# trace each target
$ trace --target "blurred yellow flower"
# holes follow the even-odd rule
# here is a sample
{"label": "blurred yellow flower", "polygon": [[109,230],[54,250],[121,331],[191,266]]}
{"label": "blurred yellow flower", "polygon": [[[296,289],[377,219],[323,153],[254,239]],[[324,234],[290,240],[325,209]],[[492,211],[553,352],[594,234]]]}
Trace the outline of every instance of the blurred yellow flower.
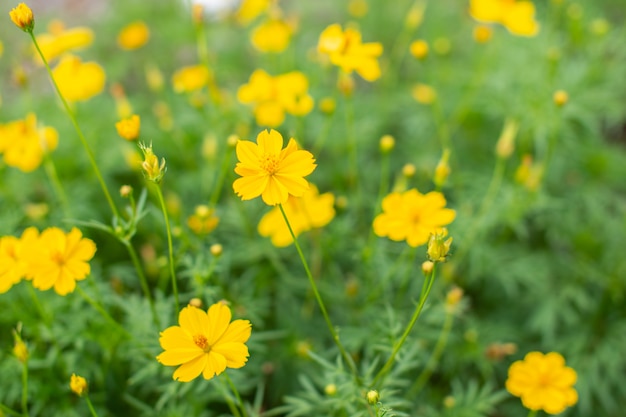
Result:
{"label": "blurred yellow flower", "polygon": [[251,334],[251,323],[247,320],[235,320],[231,322],[232,317],[230,308],[224,304],[219,302],[209,307],[207,312],[190,305],[182,309],[179,315],[179,326],[172,326],[161,332],[159,342],[164,351],[155,358],[165,366],[179,366],[173,374],[173,379],[183,382],[189,382],[202,374],[203,378],[208,380],[221,373],[227,368],[242,368],[246,363],[249,356],[248,348],[245,344]]}
{"label": "blurred yellow flower", "polygon": [[7,292],[12,286],[20,282],[24,275],[24,266],[20,261],[18,253],[19,243],[19,239],[13,236],[5,236],[0,238],[0,294]]}
{"label": "blurred yellow flower", "polygon": [[428,43],[424,40],[419,39],[414,41],[410,45],[410,51],[413,56],[418,59],[423,59],[427,57],[429,51],[429,47]]}
{"label": "blurred yellow flower", "polygon": [[473,36],[474,40],[478,43],[486,43],[491,39],[493,34],[493,30],[489,26],[483,25],[477,25],[473,30]]}
{"label": "blurred yellow flower", "polygon": [[303,178],[313,172],[316,167],[315,160],[310,152],[303,150],[299,150],[295,140],[291,138],[286,148],[283,149],[283,136],[275,130],[264,130],[258,134],[256,144],[250,141],[239,141],[235,150],[239,161],[236,166],[235,171],[241,178],[236,179],[233,185],[234,192],[244,200],[248,200],[261,196],[264,202],[269,205],[274,205],[286,203],[290,195],[300,198],[308,189],[310,184]]}
{"label": "blurred yellow flower", "polygon": [[145,45],[148,41],[150,37],[150,31],[147,25],[142,21],[136,21],[129,24],[120,31],[117,37],[117,43],[120,48],[126,50],[135,50]]}
{"label": "blurred yellow flower", "polygon": [[437,98],[437,94],[435,89],[429,85],[417,83],[412,90],[412,95],[415,100],[422,104],[430,104],[434,103]]}
{"label": "blurred yellow flower", "polygon": [[134,114],[128,118],[121,120],[115,124],[116,129],[119,135],[124,139],[131,141],[137,139],[139,135],[140,131],[140,118],[138,115]]}
{"label": "blurred yellow flower", "polygon": [[240,6],[235,15],[238,22],[243,25],[247,25],[262,13],[266,11],[270,6],[271,0],[243,0]]}
{"label": "blurred yellow flower", "polygon": [[65,55],[58,64],[52,71],[55,80],[63,97],[70,102],[87,100],[102,92],[104,88],[106,76],[103,68],[98,64],[94,62],[89,62],[83,63],[80,58],[70,55]]}
{"label": "blurred yellow flower", "polygon": [[350,0],[348,7],[348,11],[350,15],[356,18],[361,18],[365,16],[368,12],[369,8],[368,4],[366,0]]}
{"label": "blurred yellow flower", "polygon": [[36,244],[31,248],[32,256],[29,262],[28,273],[33,279],[33,286],[41,290],[47,290],[53,287],[57,294],[64,295],[73,292],[76,286],[76,281],[85,279],[90,274],[90,267],[89,263],[96,251],[95,243],[91,240],[83,237],[81,231],[74,227],[68,234],[55,227],[50,227],[43,231],[39,237]]}
{"label": "blurred yellow flower", "polygon": [[561,354],[554,352],[544,354],[540,352],[530,352],[521,360],[515,362],[510,366],[506,383],[506,389],[512,394],[521,398],[522,404],[527,408],[534,411],[541,410],[549,414],[558,414],[562,412],[568,407],[576,404],[578,397],[577,392],[573,387],[577,379],[577,375],[574,369],[565,366],[565,360]]}
{"label": "blurred yellow flower", "polygon": [[212,76],[212,74],[206,66],[202,65],[196,65],[194,66],[190,66],[184,67],[175,72],[172,78],[173,87],[175,92],[180,93],[186,93],[195,91],[207,86]]}
{"label": "blurred yellow flower", "polygon": [[[63,23],[59,21],[53,21],[48,27],[49,33],[43,33],[36,36],[37,42],[45,58],[49,62],[67,52],[88,47],[93,43],[94,35],[92,30],[86,27],[77,27],[69,29],[65,29]],[[38,53],[34,49],[35,59],[39,64],[43,63]]]}
{"label": "blurred yellow flower", "polygon": [[195,208],[194,214],[188,217],[187,222],[188,227],[197,235],[206,235],[213,231],[217,226],[220,218],[215,215],[215,210],[205,205],[200,205]]}
{"label": "blurred yellow flower", "polygon": [[79,396],[81,396],[87,393],[88,385],[86,379],[73,373],[70,379],[70,390]]}
{"label": "blurred yellow flower", "polygon": [[279,19],[268,19],[253,30],[251,40],[254,47],[261,52],[279,53],[283,51],[288,47],[292,32],[292,28],[285,22]]}
{"label": "blurred yellow flower", "polygon": [[[334,202],[334,195],[330,193],[319,194],[318,189],[313,184],[309,184],[309,189],[299,198],[290,196],[283,208],[291,225],[293,231],[296,237],[302,233],[315,228],[320,228],[328,224],[335,217]],[[258,225],[258,231],[261,236],[270,237],[273,245],[279,247],[284,247],[293,243],[293,239],[284,219],[278,207],[276,207],[262,217]]]}
{"label": "blurred yellow flower", "polygon": [[395,241],[406,241],[410,246],[415,247],[427,243],[431,234],[441,233],[443,227],[451,223],[455,218],[456,214],[454,210],[445,208],[446,200],[441,192],[430,192],[422,195],[416,188],[403,192],[394,192],[386,196],[382,202],[383,212],[374,219],[373,226],[376,236],[385,237]]}
{"label": "blurred yellow flower", "polygon": [[27,32],[32,32],[34,25],[34,16],[32,11],[25,3],[19,3],[18,6],[11,10],[9,14],[12,21],[17,27]]}
{"label": "blurred yellow flower", "polygon": [[308,81],[305,75],[298,71],[294,71],[273,77],[259,68],[252,73],[248,84],[243,85],[238,89],[237,98],[241,103],[254,105],[254,112],[257,124],[270,127],[277,127],[284,121],[285,113],[300,116],[308,114],[313,108],[314,104],[313,99],[308,93]]}
{"label": "blurred yellow flower", "polygon": [[327,27],[320,35],[317,48],[318,52],[329,57],[331,63],[340,67],[344,72],[349,73],[355,71],[364,79],[371,82],[377,80],[381,75],[381,70],[377,58],[382,54],[383,50],[382,44],[378,42],[368,43],[362,43],[360,32],[352,28],[347,28],[344,32],[339,24],[334,24]]}
{"label": "blurred yellow flower", "polygon": [[7,165],[15,167],[25,172],[30,172],[36,169],[41,163],[45,153],[56,149],[58,142],[58,133],[53,127],[38,127],[35,114],[30,114],[23,120],[16,120],[0,126],[0,153],[4,153],[4,161]]}
{"label": "blurred yellow flower", "polygon": [[535,36],[539,31],[539,24],[534,20],[535,11],[535,7],[532,2],[524,0],[470,0],[470,14],[476,21],[491,23],[499,23],[506,27],[509,32],[515,35],[522,36]]}

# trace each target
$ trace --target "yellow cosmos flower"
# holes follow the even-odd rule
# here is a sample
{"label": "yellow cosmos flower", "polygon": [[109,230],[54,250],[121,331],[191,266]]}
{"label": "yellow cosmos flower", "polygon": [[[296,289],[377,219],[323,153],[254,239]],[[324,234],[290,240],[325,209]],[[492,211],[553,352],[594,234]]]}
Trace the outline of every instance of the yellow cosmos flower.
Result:
{"label": "yellow cosmos flower", "polygon": [[269,19],[256,28],[255,29],[252,34],[251,40],[254,47],[261,52],[279,53],[285,50],[289,44],[292,32],[291,27],[285,22],[279,19]]}
{"label": "yellow cosmos flower", "polygon": [[11,10],[9,14],[12,21],[17,27],[27,32],[32,32],[34,25],[34,16],[32,11],[25,3],[19,3],[18,6]]}
{"label": "yellow cosmos flower", "polygon": [[53,287],[57,294],[64,295],[74,291],[76,285],[76,281],[85,279],[90,274],[90,266],[88,262],[94,256],[96,249],[95,243],[87,238],[83,238],[80,229],[74,228],[67,234],[54,226],[43,231],[39,237],[37,244],[32,248],[33,253],[28,272],[33,278],[33,286],[41,290],[47,290]]}
{"label": "yellow cosmos flower", "polygon": [[139,135],[140,131],[140,117],[137,115],[133,115],[128,118],[124,119],[120,121],[115,124],[118,134],[124,139],[131,141],[137,139]]}
{"label": "yellow cosmos flower", "polygon": [[172,77],[173,90],[179,93],[196,91],[206,86],[209,82],[212,76],[212,75],[207,67],[203,65],[197,65],[193,66],[189,66],[179,69]]}
{"label": "yellow cosmos flower", "polygon": [[416,188],[403,192],[394,192],[385,197],[382,202],[383,212],[376,217],[373,223],[374,232],[377,236],[386,237],[395,241],[406,241],[410,246],[415,247],[427,243],[431,234],[441,233],[443,228],[454,220],[456,214],[454,210],[445,208],[446,200],[441,192],[430,192],[422,195]]}
{"label": "yellow cosmos flower", "polygon": [[89,62],[83,63],[80,58],[70,55],[65,55],[57,66],[52,70],[53,76],[64,98],[70,102],[87,100],[101,93],[104,88],[106,76],[103,68],[98,64],[94,62]]}
{"label": "yellow cosmos flower", "polygon": [[73,373],[70,379],[70,390],[79,396],[86,394],[88,389],[88,385],[86,379]]}
{"label": "yellow cosmos flower", "polygon": [[117,43],[120,48],[126,50],[135,50],[145,45],[148,41],[150,37],[150,31],[147,25],[142,21],[136,21],[124,27],[119,33],[117,37]]}
{"label": "yellow cosmos flower", "polygon": [[[299,198],[290,196],[283,208],[290,223],[293,231],[296,237],[302,233],[315,228],[320,228],[328,224],[335,217],[334,202],[334,195],[330,193],[319,194],[318,189],[313,184],[309,184],[309,189]],[[262,217],[258,226],[258,231],[261,236],[270,237],[273,245],[279,247],[285,247],[293,243],[293,239],[284,219],[278,207],[276,207]]]}
{"label": "yellow cosmos flower", "polygon": [[532,2],[523,0],[519,1],[515,0],[470,0],[470,15],[479,22],[499,23],[506,27],[509,32],[515,35],[522,36],[535,36],[539,31],[539,24],[534,20],[535,8]]}
{"label": "yellow cosmos flower", "polygon": [[20,282],[24,275],[24,268],[18,257],[19,239],[13,236],[5,236],[0,239],[0,294],[7,292],[12,286]]}
{"label": "yellow cosmos flower", "polygon": [[24,172],[30,172],[39,167],[43,159],[45,153],[56,149],[58,142],[58,133],[53,127],[38,127],[35,114],[30,114],[23,120],[16,120],[0,126],[0,153],[4,154],[3,158],[6,164],[19,169]]}
{"label": "yellow cosmos flower", "polygon": [[510,366],[506,383],[506,389],[512,394],[521,398],[523,406],[531,410],[542,410],[549,414],[558,414],[562,412],[568,407],[576,404],[578,397],[577,392],[573,387],[577,379],[577,373],[571,368],[566,366],[563,356],[555,352],[544,354],[540,352],[529,352],[523,360],[517,361]]}
{"label": "yellow cosmos flower", "polygon": [[261,13],[265,12],[269,8],[271,0],[244,0],[241,4],[235,15],[238,22],[243,25],[246,25],[258,17]]}
{"label": "yellow cosmos flower", "polygon": [[[77,27],[69,29],[65,29],[63,23],[59,21],[53,21],[48,27],[49,33],[42,33],[36,37],[38,44],[45,58],[49,62],[67,52],[82,49],[89,46],[93,43],[94,35],[93,31],[86,27]],[[43,64],[41,58],[34,48],[35,59],[38,63]]]}
{"label": "yellow cosmos flower", "polygon": [[371,82],[377,80],[381,75],[381,70],[377,58],[382,54],[383,50],[382,44],[378,42],[370,43],[362,43],[361,38],[361,33],[353,28],[347,28],[344,32],[339,24],[333,24],[328,27],[321,33],[318,44],[318,52],[328,56],[333,64],[339,66],[344,72],[349,73],[355,71],[364,79]]}
{"label": "yellow cosmos flower", "polygon": [[239,161],[234,171],[243,178],[236,179],[233,184],[234,192],[244,200],[254,199],[260,195],[265,203],[269,205],[277,205],[287,202],[289,195],[300,197],[308,190],[310,184],[303,178],[312,173],[316,167],[315,160],[310,152],[303,150],[299,150],[295,140],[291,138],[286,148],[282,149],[283,143],[283,136],[273,129],[269,131],[265,130],[258,134],[256,144],[250,141],[238,141],[236,148],[236,153]]}
{"label": "yellow cosmos flower", "polygon": [[299,117],[308,114],[314,107],[314,100],[308,93],[308,81],[305,75],[298,71],[294,71],[274,77],[260,69],[254,71],[250,77],[249,83],[238,88],[237,97],[242,104],[253,104],[256,123],[262,126],[276,127],[283,123],[286,112]]}
{"label": "yellow cosmos flower", "polygon": [[161,332],[159,342],[164,351],[156,359],[165,366],[179,366],[173,374],[173,379],[183,382],[189,382],[202,374],[203,378],[210,379],[220,374],[227,368],[240,368],[244,366],[249,356],[248,348],[245,344],[251,334],[251,323],[247,320],[236,320],[231,322],[232,317],[230,308],[222,303],[216,303],[209,307],[207,312],[190,305],[182,309],[179,315],[179,326],[172,326]]}

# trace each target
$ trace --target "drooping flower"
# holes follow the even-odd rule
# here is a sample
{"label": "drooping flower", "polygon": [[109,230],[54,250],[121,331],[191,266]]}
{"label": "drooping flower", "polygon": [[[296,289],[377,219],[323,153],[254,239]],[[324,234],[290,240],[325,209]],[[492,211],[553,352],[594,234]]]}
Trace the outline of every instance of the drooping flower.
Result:
{"label": "drooping flower", "polygon": [[272,53],[279,53],[283,51],[288,47],[292,32],[292,28],[284,21],[280,19],[268,19],[253,30],[251,40],[254,47],[261,52]]}
{"label": "drooping flower", "polygon": [[314,157],[309,151],[299,150],[295,140],[291,138],[286,148],[283,149],[283,136],[273,129],[269,131],[265,130],[258,134],[256,144],[250,141],[238,141],[236,148],[236,153],[239,160],[234,171],[241,176],[233,184],[233,188],[236,194],[244,200],[248,200],[261,196],[264,202],[269,205],[284,204],[290,195],[300,198],[308,189],[310,184],[303,178],[312,173],[316,166]]}
{"label": "drooping flower", "polygon": [[64,98],[69,101],[80,101],[87,100],[101,93],[104,88],[106,76],[103,68],[98,64],[94,62],[87,62],[83,63],[80,58],[70,55],[65,55],[57,66],[52,70],[53,76]]}
{"label": "drooping flower", "polygon": [[30,172],[36,169],[41,163],[45,153],[53,151],[57,147],[58,141],[58,133],[53,127],[38,126],[35,114],[29,114],[24,120],[16,120],[0,126],[0,151],[4,156],[4,160],[7,165],[15,167],[25,172]]}
{"label": "drooping flower", "polygon": [[19,3],[18,6],[11,10],[9,14],[12,21],[17,27],[27,32],[32,32],[34,27],[34,16],[32,11],[25,3]]}
{"label": "drooping flower", "polygon": [[406,241],[410,246],[415,247],[427,243],[431,234],[441,233],[443,227],[451,223],[456,215],[454,210],[445,208],[446,200],[441,192],[430,192],[422,195],[416,188],[403,192],[394,192],[386,196],[382,202],[383,212],[374,219],[373,226],[376,236],[385,237],[395,241]]}
{"label": "drooping flower", "polygon": [[[48,33],[43,33],[36,36],[37,42],[45,58],[49,62],[67,52],[82,49],[89,46],[93,43],[94,35],[93,31],[89,28],[85,27],[77,27],[66,29],[64,25],[61,21],[55,20],[48,25]],[[38,63],[43,64],[41,58],[35,48],[34,52],[35,59]]]}
{"label": "drooping flower", "polygon": [[[318,189],[313,184],[309,184],[309,190],[304,193],[302,197],[298,198],[290,196],[283,208],[296,237],[302,233],[315,228],[320,228],[328,224],[335,217],[334,202],[334,195],[330,193],[319,194]],[[284,247],[293,243],[293,239],[284,219],[278,207],[276,207],[262,217],[258,225],[258,231],[261,236],[270,237],[273,245],[279,247]]]}
{"label": "drooping flower", "polygon": [[574,369],[565,366],[565,360],[561,354],[554,352],[544,354],[540,352],[530,352],[521,360],[515,362],[510,366],[506,383],[506,389],[512,394],[521,398],[522,404],[530,410],[542,410],[549,414],[558,414],[562,412],[568,407],[576,404],[578,397],[577,392],[573,387],[577,379],[577,375]]}
{"label": "drooping flower", "polygon": [[273,77],[259,68],[252,73],[248,84],[243,85],[238,89],[237,98],[242,104],[253,104],[257,124],[269,127],[276,127],[283,123],[286,113],[298,116],[306,115],[313,109],[314,103],[313,99],[308,93],[308,81],[305,75],[298,71],[294,71]]}
{"label": "drooping flower", "polygon": [[140,48],[146,44],[150,37],[150,30],[144,21],[136,21],[129,24],[122,29],[118,34],[117,39],[117,43],[120,48],[126,50],[134,50]]}
{"label": "drooping flower", "polygon": [[364,79],[371,82],[377,80],[381,75],[381,70],[377,58],[382,54],[383,50],[382,44],[378,42],[368,43],[362,43],[360,32],[352,28],[347,28],[344,32],[339,24],[334,24],[327,27],[320,35],[317,48],[320,53],[328,56],[331,63],[338,66],[345,72],[349,74],[355,71]]}
{"label": "drooping flower", "polygon": [[159,342],[164,351],[156,359],[165,366],[179,366],[173,374],[173,379],[183,382],[189,382],[202,374],[203,378],[210,379],[222,373],[227,367],[236,369],[244,366],[249,356],[248,348],[245,344],[251,334],[251,325],[249,321],[239,319],[231,322],[232,315],[229,307],[223,303],[219,302],[209,307],[207,312],[190,305],[182,309],[179,315],[179,326],[172,326],[161,332]]}
{"label": "drooping flower", "polygon": [[121,120],[115,124],[118,134],[124,139],[130,141],[137,139],[139,135],[140,131],[140,117],[134,114],[128,118]]}
{"label": "drooping flower", "polygon": [[476,21],[491,23],[499,23],[506,27],[509,32],[515,35],[522,36],[535,36],[539,31],[539,24],[534,20],[535,11],[535,7],[532,2],[524,0],[470,0],[470,14]]}
{"label": "drooping flower", "polygon": [[89,263],[96,251],[95,243],[91,240],[83,237],[81,231],[75,227],[67,234],[57,227],[52,227],[43,231],[39,237],[37,244],[31,249],[33,254],[29,262],[28,273],[33,279],[33,286],[41,290],[47,290],[54,287],[55,292],[60,295],[65,295],[75,290],[76,281],[85,279],[91,271]]}
{"label": "drooping flower", "polygon": [[196,91],[208,85],[209,81],[211,80],[212,74],[206,66],[202,65],[196,65],[184,67],[175,72],[172,78],[173,87],[175,92],[180,93],[186,93]]}

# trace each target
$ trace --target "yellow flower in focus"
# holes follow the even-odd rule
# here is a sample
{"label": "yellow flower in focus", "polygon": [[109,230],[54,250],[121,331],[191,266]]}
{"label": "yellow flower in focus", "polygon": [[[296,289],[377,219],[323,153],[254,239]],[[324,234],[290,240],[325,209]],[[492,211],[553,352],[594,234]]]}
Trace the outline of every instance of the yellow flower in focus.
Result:
{"label": "yellow flower in focus", "polygon": [[[63,23],[59,21],[55,21],[48,26],[49,33],[44,33],[37,35],[36,39],[41,51],[48,62],[53,60],[67,52],[85,48],[89,46],[93,43],[94,35],[93,31],[86,27],[77,27],[69,29],[65,29]],[[34,49],[35,59],[39,64],[44,64],[36,50]]]}
{"label": "yellow flower in focus", "polygon": [[0,126],[0,153],[4,153],[4,160],[7,165],[15,167],[24,172],[30,172],[36,169],[41,163],[43,159],[44,153],[52,151],[57,148],[58,140],[58,133],[53,127],[38,127],[35,114],[30,114],[23,120],[16,120]]}
{"label": "yellow flower in focus", "polygon": [[144,156],[144,160],[141,165],[144,175],[146,179],[157,184],[161,182],[166,172],[166,162],[163,157],[159,163],[158,157],[154,153],[152,149],[152,144],[148,145],[140,144],[140,148],[142,151]]}
{"label": "yellow flower in focus", "polygon": [[19,3],[18,6],[11,10],[9,14],[12,21],[17,27],[27,32],[32,32],[34,27],[34,16],[32,11],[25,3]]}
{"label": "yellow flower in focus", "polygon": [[338,66],[345,72],[349,74],[355,71],[364,79],[371,82],[377,80],[381,75],[381,70],[377,58],[382,54],[383,50],[382,44],[378,42],[368,43],[362,43],[361,38],[361,33],[353,28],[347,28],[344,32],[339,24],[334,24],[327,27],[320,35],[317,48],[319,53],[326,55],[330,58],[331,63]]}
{"label": "yellow flower in focus", "polygon": [[217,226],[220,218],[215,215],[215,210],[205,205],[200,205],[195,208],[194,214],[190,216],[187,220],[188,227],[197,235],[206,235],[213,231]]}
{"label": "yellow flower in focus", "polygon": [[438,232],[431,234],[428,241],[427,252],[428,257],[430,261],[435,262],[445,262],[451,246],[453,240],[452,236],[446,240],[444,240],[448,233],[447,228],[441,228]]}
{"label": "yellow flower in focus", "polygon": [[126,50],[134,50],[140,48],[146,44],[150,37],[150,31],[147,25],[142,21],[136,21],[124,27],[119,33],[117,37],[117,43],[120,48]]}
{"label": "yellow flower in focus", "polygon": [[52,71],[55,80],[63,97],[69,101],[78,101],[87,100],[101,93],[104,88],[106,76],[103,68],[98,64],[94,62],[89,62],[83,63],[80,58],[70,55],[65,55],[57,66]]}
{"label": "yellow flower in focus", "polygon": [[183,382],[189,382],[202,374],[203,378],[208,380],[222,373],[227,367],[236,369],[244,366],[249,356],[248,348],[245,344],[251,334],[251,323],[247,320],[236,320],[231,322],[231,312],[229,307],[222,303],[215,303],[206,312],[190,305],[182,309],[179,315],[179,326],[172,326],[161,332],[159,342],[164,351],[156,359],[165,366],[179,366],[173,374],[173,379]]}
{"label": "yellow flower in focus", "polygon": [[299,150],[295,140],[291,138],[286,148],[283,149],[283,136],[273,129],[269,131],[265,130],[258,134],[256,144],[250,141],[238,141],[236,148],[236,153],[239,161],[235,168],[235,172],[242,177],[237,179],[233,182],[233,188],[236,194],[244,200],[248,200],[261,196],[264,202],[269,205],[274,205],[286,203],[289,196],[301,197],[309,188],[309,183],[303,178],[313,172],[316,167],[314,156],[309,152],[304,150]]}
{"label": "yellow flower in focus", "polygon": [[196,91],[208,85],[212,75],[208,68],[203,65],[196,65],[194,66],[189,66],[179,69],[172,77],[172,82],[175,93],[187,93]]}
{"label": "yellow flower in focus", "polygon": [[237,11],[235,16],[240,25],[247,25],[262,13],[269,9],[271,0],[244,0]]}
{"label": "yellow flower in focus", "polygon": [[96,251],[95,243],[91,240],[83,237],[81,231],[75,227],[67,234],[57,227],[52,227],[43,231],[39,237],[37,244],[32,248],[33,254],[29,264],[29,272],[33,279],[33,286],[41,290],[47,290],[53,287],[57,294],[64,295],[73,292],[76,286],[76,281],[85,279],[90,274],[90,267],[89,263]]}
{"label": "yellow flower in focus", "polygon": [[565,360],[561,354],[554,352],[544,354],[540,352],[530,352],[521,360],[515,362],[510,366],[506,383],[506,388],[511,394],[521,398],[522,404],[530,410],[542,410],[549,414],[558,414],[562,412],[568,407],[576,404],[578,397],[577,392],[573,387],[577,379],[577,375],[573,368],[565,366]]}
{"label": "yellow flower in focus", "polygon": [[288,47],[292,32],[291,27],[285,22],[279,19],[269,19],[253,30],[251,40],[254,47],[261,52],[278,53],[282,52]]}
{"label": "yellow flower in focus", "polygon": [[509,32],[515,35],[522,36],[535,36],[539,31],[539,24],[534,20],[535,8],[532,2],[524,0],[470,0],[470,14],[476,21],[491,23],[499,23],[506,27]]}
{"label": "yellow flower in focus", "polygon": [[428,85],[424,84],[416,84],[412,90],[412,95],[415,100],[422,104],[426,104],[426,105],[434,103],[437,98],[437,94],[435,89]]}
{"label": "yellow flower in focus", "polygon": [[413,56],[418,59],[423,59],[427,57],[429,51],[429,47],[427,42],[423,40],[416,40],[410,44],[410,51]]}
{"label": "yellow flower in focus", "polygon": [[254,105],[254,113],[257,124],[269,127],[276,127],[283,123],[286,112],[299,117],[308,114],[314,107],[314,100],[308,93],[308,81],[305,75],[298,71],[294,71],[274,77],[259,69],[252,73],[248,84],[243,85],[238,89],[237,98],[241,103]]}
{"label": "yellow flower in focus", "polygon": [[128,118],[124,119],[120,121],[115,124],[118,134],[124,139],[130,141],[137,139],[139,135],[140,131],[140,117],[137,115],[133,115]]}
{"label": "yellow flower in focus", "polygon": [[88,389],[88,385],[86,379],[73,373],[70,379],[70,390],[79,396],[86,394]]}
{"label": "yellow flower in focus", "polygon": [[[293,231],[296,237],[302,233],[315,228],[321,228],[328,224],[335,217],[334,202],[334,195],[330,193],[319,194],[318,189],[313,184],[309,184],[309,189],[299,198],[290,196],[283,208],[290,222]],[[275,207],[269,212],[263,216],[258,225],[258,231],[261,236],[270,237],[273,245],[277,247],[285,247],[293,243],[293,239],[279,208]]]}
{"label": "yellow flower in focus", "polygon": [[375,234],[380,237],[386,237],[395,241],[406,241],[410,246],[415,247],[427,243],[431,234],[440,233],[443,227],[451,223],[455,218],[456,214],[454,210],[445,208],[446,200],[441,192],[430,192],[422,195],[416,188],[403,192],[394,192],[386,196],[382,202],[383,212],[374,219],[373,226]]}

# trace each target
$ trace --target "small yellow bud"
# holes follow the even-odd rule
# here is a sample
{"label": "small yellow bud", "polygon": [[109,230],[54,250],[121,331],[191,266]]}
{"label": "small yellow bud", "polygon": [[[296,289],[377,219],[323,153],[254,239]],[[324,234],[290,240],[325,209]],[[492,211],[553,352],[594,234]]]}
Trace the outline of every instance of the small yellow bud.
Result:
{"label": "small yellow bud", "polygon": [[143,144],[140,144],[140,147],[143,152],[144,156],[144,162],[142,163],[142,167],[144,175],[148,180],[158,184],[161,182],[166,171],[166,163],[164,157],[159,164],[158,157],[153,153],[152,149],[152,145],[147,146]]}
{"label": "small yellow bud", "polygon": [[135,114],[127,118],[122,120],[116,123],[116,128],[119,136],[126,140],[131,141],[137,139],[139,135],[140,131],[140,117]]}
{"label": "small yellow bud", "polygon": [[598,18],[593,20],[590,25],[590,30],[594,35],[599,36],[604,36],[610,29],[610,25],[608,21],[607,20],[602,18]]}
{"label": "small yellow bud", "polygon": [[223,246],[220,244],[212,244],[210,248],[210,254],[211,252],[212,256],[217,257],[221,256],[223,252]]}
{"label": "small yellow bud", "polygon": [[331,97],[326,97],[321,99],[319,103],[319,108],[321,112],[327,115],[331,115],[335,112],[336,106],[336,101]]}
{"label": "small yellow bud", "polygon": [[70,380],[70,390],[79,396],[82,396],[87,393],[88,387],[87,381],[84,378],[73,373]]}
{"label": "small yellow bud", "polygon": [[18,337],[15,341],[13,349],[13,353],[20,362],[25,363],[27,362],[29,354],[28,349],[25,343]]}
{"label": "small yellow bud", "polygon": [[239,136],[235,135],[236,134],[232,134],[228,136],[227,141],[227,146],[231,148],[235,148],[237,144],[237,143],[240,139]]}
{"label": "small yellow bud", "polygon": [[405,22],[405,27],[413,30],[417,28],[422,23],[423,19],[424,12],[425,6],[425,2],[421,2],[415,4],[410,10],[406,17]]}
{"label": "small yellow bud", "polygon": [[446,295],[446,310],[451,312],[455,309],[460,302],[462,298],[464,293],[462,289],[458,287],[454,286]]}
{"label": "small yellow bud", "polygon": [[456,405],[456,401],[454,397],[449,395],[444,398],[443,403],[444,407],[448,409],[452,408]]}
{"label": "small yellow bud", "polygon": [[348,97],[351,96],[355,88],[355,83],[353,77],[349,74],[342,71],[339,74],[337,85],[338,88],[341,93]]}
{"label": "small yellow bud", "polygon": [[188,218],[187,223],[190,229],[196,234],[200,235],[207,234],[211,232],[216,228],[219,223],[219,218],[215,214],[215,210],[210,208],[205,205],[200,205],[195,208],[195,213]]}
{"label": "small yellow bud", "polygon": [[515,139],[519,128],[519,124],[515,120],[511,119],[507,119],[504,126],[501,134],[496,145],[496,153],[499,158],[508,159],[514,151]]}
{"label": "small yellow bud", "polygon": [[563,90],[559,90],[554,93],[553,98],[554,103],[559,107],[561,107],[565,105],[568,101],[569,100],[569,96],[567,92]]}
{"label": "small yellow bud", "polygon": [[448,233],[446,228],[443,228],[435,234],[431,234],[428,242],[427,253],[429,260],[436,262],[445,262],[447,256],[449,252],[451,244],[453,239],[451,237],[444,241],[444,239]]}
{"label": "small yellow bud", "polygon": [[429,51],[429,47],[427,42],[423,40],[417,40],[413,42],[412,42],[410,46],[410,51],[413,56],[418,59],[425,59],[427,56]]}
{"label": "small yellow bud", "polygon": [[11,10],[9,14],[12,21],[16,26],[24,31],[29,33],[33,31],[34,27],[34,16],[32,11],[25,3],[19,3],[18,6]]}
{"label": "small yellow bud", "polygon": [[330,396],[334,396],[337,392],[337,387],[336,385],[331,383],[331,384],[326,385],[324,389],[325,393]]}
{"label": "small yellow bud", "polygon": [[337,208],[338,209],[343,210],[347,208],[349,204],[349,201],[347,197],[342,195],[339,195],[335,200],[335,205]]}
{"label": "small yellow bud", "polygon": [[395,139],[390,135],[385,135],[380,139],[379,146],[382,153],[387,153],[391,151],[394,148],[395,144]]}
{"label": "small yellow bud", "polygon": [[377,390],[371,390],[367,392],[366,396],[367,400],[370,405],[374,405],[378,403],[380,399],[380,396]]}
{"label": "small yellow bud", "polygon": [[450,151],[447,147],[444,151],[442,156],[435,169],[434,177],[434,181],[435,185],[439,188],[443,186],[449,176],[451,170],[448,163]]}
{"label": "small yellow bud", "polygon": [[421,266],[423,274],[426,276],[430,275],[432,272],[434,267],[434,263],[431,261],[424,261]]}
{"label": "small yellow bud", "polygon": [[120,187],[120,196],[124,198],[128,198],[132,193],[133,192],[133,188],[129,185],[122,185],[124,186]]}
{"label": "small yellow bud", "polygon": [[27,203],[24,209],[27,217],[32,220],[41,220],[50,212],[48,204],[44,203]]}
{"label": "small yellow bud", "polygon": [[199,298],[193,298],[191,299],[190,299],[188,304],[194,307],[198,308],[202,308],[203,304],[202,300]]}
{"label": "small yellow bud", "polygon": [[489,42],[492,39],[493,31],[491,27],[483,25],[479,25],[474,28],[473,33],[473,37],[476,42],[481,44]]}
{"label": "small yellow bud", "polygon": [[425,84],[416,84],[412,90],[412,95],[415,100],[422,104],[433,104],[437,97],[436,91],[432,87]]}
{"label": "small yellow bud", "polygon": [[309,353],[311,350],[311,344],[307,341],[299,341],[296,346],[296,351],[299,357],[307,358],[309,357]]}

